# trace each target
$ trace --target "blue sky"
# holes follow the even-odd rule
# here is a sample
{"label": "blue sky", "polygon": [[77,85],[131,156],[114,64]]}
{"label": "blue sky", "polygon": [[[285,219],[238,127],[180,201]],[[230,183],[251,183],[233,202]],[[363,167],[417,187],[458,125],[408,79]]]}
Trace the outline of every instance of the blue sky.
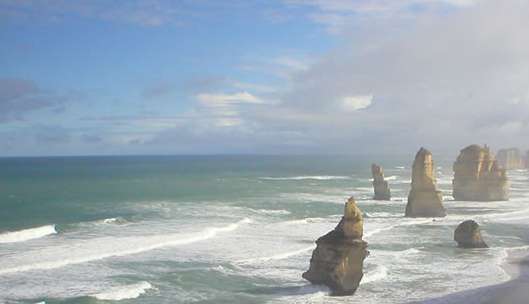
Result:
{"label": "blue sky", "polygon": [[[450,0],[368,0],[188,1],[137,0],[133,1],[78,1],[0,0],[0,155],[171,154],[266,153],[366,153],[416,150],[418,144],[444,150],[455,149],[474,140],[499,145],[519,144],[528,128],[528,43],[521,30],[527,17],[517,12],[528,7],[524,0],[501,5],[494,1]],[[497,86],[500,81],[508,81],[509,85]],[[478,105],[485,103],[489,111]]]}

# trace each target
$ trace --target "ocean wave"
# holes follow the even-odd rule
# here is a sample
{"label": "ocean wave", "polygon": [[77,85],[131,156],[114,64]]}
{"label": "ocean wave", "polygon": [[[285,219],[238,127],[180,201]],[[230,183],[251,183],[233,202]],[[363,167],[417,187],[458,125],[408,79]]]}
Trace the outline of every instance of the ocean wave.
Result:
{"label": "ocean wave", "polygon": [[267,180],[275,180],[279,181],[284,180],[284,181],[293,180],[344,180],[351,179],[351,177],[349,176],[338,176],[325,175],[321,176],[302,176],[282,177],[261,177],[258,179]]}
{"label": "ocean wave", "polygon": [[257,258],[239,260],[234,263],[238,264],[250,264],[261,263],[276,260],[281,260],[285,259],[302,254],[309,251],[314,249],[316,245],[312,245],[310,246],[295,250],[281,253],[270,256]]}
{"label": "ocean wave", "polygon": [[381,227],[376,229],[371,230],[364,234],[365,237],[370,237],[378,233],[396,228],[396,227],[407,226],[416,225],[421,224],[432,223],[432,219],[431,218],[425,219],[416,219],[408,220],[407,218],[403,217],[401,221],[402,222],[396,223],[398,224],[389,225],[385,227]]}
{"label": "ocean wave", "polygon": [[[108,237],[85,240],[76,244],[71,244],[50,248],[42,249],[37,252],[28,252],[28,255],[19,255],[14,257],[16,266],[6,267],[6,261],[4,261],[4,269],[0,269],[0,275],[36,270],[53,269],[75,264],[84,263],[114,257],[125,256],[135,254],[166,247],[185,245],[209,239],[214,237],[219,233],[234,231],[243,224],[247,224],[253,222],[248,217],[236,223],[233,223],[223,227],[206,228],[202,232],[191,234],[170,234],[160,235],[116,238],[114,237]],[[37,255],[40,261],[33,263]]]}
{"label": "ocean wave", "polygon": [[291,212],[287,210],[281,209],[257,209],[247,208],[252,212],[260,214],[277,215],[286,215],[291,214]]}
{"label": "ocean wave", "polygon": [[0,243],[9,243],[22,242],[30,240],[44,237],[52,234],[56,234],[57,232],[54,225],[48,225],[39,227],[20,230],[19,231],[5,232],[0,234]]}
{"label": "ocean wave", "polygon": [[134,284],[113,287],[108,290],[91,296],[99,300],[108,300],[117,301],[121,300],[138,298],[141,295],[148,291],[146,290],[155,289],[148,281],[143,281],[138,283]]}
{"label": "ocean wave", "polygon": [[372,270],[366,271],[366,272],[363,278],[360,283],[361,284],[365,284],[381,280],[388,276],[388,268],[382,265],[378,265]]}

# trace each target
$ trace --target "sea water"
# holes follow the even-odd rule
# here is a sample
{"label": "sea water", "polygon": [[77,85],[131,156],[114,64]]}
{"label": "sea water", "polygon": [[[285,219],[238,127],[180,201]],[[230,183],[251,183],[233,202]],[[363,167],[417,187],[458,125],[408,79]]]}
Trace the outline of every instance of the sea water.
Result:
{"label": "sea water", "polygon": [[[138,157],[10,158],[0,160],[0,303],[194,303],[348,303],[353,300],[364,303],[406,303],[509,280],[501,266],[510,250],[527,250],[529,218],[529,173],[524,170],[508,172],[511,182],[511,200],[507,202],[455,202],[451,195],[451,160],[440,160],[437,164],[438,187],[443,193],[448,216],[441,219],[403,217],[410,181],[410,159],[328,156],[148,156]],[[342,216],[344,201],[354,195],[364,214],[364,238],[369,244],[370,255],[365,261],[365,275],[354,297],[329,297],[326,287],[310,285],[300,277],[308,268],[315,239],[334,228]],[[489,249],[462,250],[456,247],[452,233],[459,222],[472,218],[480,223]],[[371,161],[382,164],[392,191],[392,201],[374,201],[370,173]]]}

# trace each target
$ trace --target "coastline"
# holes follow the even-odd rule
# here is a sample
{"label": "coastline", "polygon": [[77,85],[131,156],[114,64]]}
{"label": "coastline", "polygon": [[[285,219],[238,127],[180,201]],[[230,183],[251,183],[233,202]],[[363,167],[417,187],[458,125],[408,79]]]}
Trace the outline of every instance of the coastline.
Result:
{"label": "coastline", "polygon": [[514,251],[509,252],[502,266],[505,271],[512,279],[503,283],[476,288],[450,294],[441,297],[408,303],[411,304],[458,304],[462,303],[469,304],[525,304],[529,303],[529,253],[526,248],[523,254],[515,254]]}

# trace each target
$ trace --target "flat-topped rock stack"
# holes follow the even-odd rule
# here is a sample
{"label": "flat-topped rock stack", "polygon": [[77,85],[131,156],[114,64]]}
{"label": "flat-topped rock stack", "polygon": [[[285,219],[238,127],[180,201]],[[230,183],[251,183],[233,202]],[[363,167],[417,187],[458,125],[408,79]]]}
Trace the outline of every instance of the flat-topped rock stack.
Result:
{"label": "flat-topped rock stack", "polygon": [[422,147],[418,152],[415,157],[412,170],[412,182],[405,213],[405,217],[443,217],[447,215],[442,204],[442,193],[436,189],[436,180],[432,153]]}
{"label": "flat-topped rock stack", "polygon": [[391,196],[390,189],[387,181],[385,181],[384,176],[383,170],[381,166],[374,164],[372,164],[371,169],[373,179],[374,195],[374,200],[390,200]]}
{"label": "flat-topped rock stack", "polygon": [[319,284],[328,286],[334,296],[352,295],[356,291],[363,276],[363,261],[368,256],[367,243],[362,240],[363,232],[363,220],[362,213],[357,206],[353,196],[345,203],[344,215],[336,228],[320,238],[316,242],[317,248],[313,251],[309,270],[301,275],[307,280],[314,284]]}
{"label": "flat-topped rock stack", "polygon": [[496,158],[500,167],[507,170],[521,169],[524,168],[524,161],[519,149],[517,148],[510,148],[508,149],[502,149],[498,151]]}
{"label": "flat-topped rock stack", "polygon": [[509,199],[509,184],[505,169],[500,168],[497,162],[487,146],[482,147],[478,145],[470,145],[461,151],[454,165],[453,194],[455,200],[468,201],[500,201]]}

